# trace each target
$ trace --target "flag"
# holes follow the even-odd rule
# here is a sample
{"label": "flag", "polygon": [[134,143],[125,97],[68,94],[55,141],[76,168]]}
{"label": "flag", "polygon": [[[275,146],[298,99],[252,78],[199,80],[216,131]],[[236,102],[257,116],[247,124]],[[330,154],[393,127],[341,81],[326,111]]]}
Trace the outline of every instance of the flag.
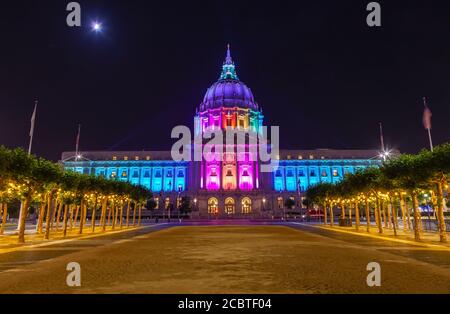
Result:
{"label": "flag", "polygon": [[430,130],[431,128],[431,121],[432,113],[430,109],[428,107],[426,102],[426,98],[424,98],[424,105],[423,120],[423,124],[424,128]]}
{"label": "flag", "polygon": [[30,133],[29,136],[32,137],[33,137],[34,132],[35,122],[37,107],[37,102],[36,100],[34,109],[31,119]]}

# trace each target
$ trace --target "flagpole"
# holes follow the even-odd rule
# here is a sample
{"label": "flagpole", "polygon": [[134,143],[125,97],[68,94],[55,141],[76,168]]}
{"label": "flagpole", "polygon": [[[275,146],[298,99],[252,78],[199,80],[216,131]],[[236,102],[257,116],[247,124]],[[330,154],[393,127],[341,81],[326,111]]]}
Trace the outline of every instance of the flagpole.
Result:
{"label": "flagpole", "polygon": [[381,151],[383,152],[381,152],[383,160],[386,161],[385,149],[384,142],[384,138],[383,133],[382,124],[380,121],[379,124],[380,135]]}
{"label": "flagpole", "polygon": [[28,152],[29,155],[31,155],[31,152],[33,140],[34,135],[35,121],[37,108],[38,102],[38,100],[36,100],[31,122],[30,137]]}
{"label": "flagpole", "polygon": [[431,130],[430,128],[426,129],[428,130],[428,135],[429,139],[430,147],[431,152],[433,152],[433,146],[431,134]]}
{"label": "flagpole", "polygon": [[[28,150],[28,155],[31,155],[32,144],[33,140],[35,124],[36,112],[37,110],[38,100],[35,100],[35,104],[33,112],[31,119],[30,133],[29,134],[30,138]],[[22,222],[21,216],[25,214],[23,208],[23,202],[20,203],[19,216],[19,220],[16,231],[17,230],[18,232],[21,228]]]}
{"label": "flagpole", "polygon": [[76,141],[75,159],[76,160],[78,160],[79,156],[79,143],[81,131],[81,124],[79,124],[78,127],[78,131]]}
{"label": "flagpole", "polygon": [[424,115],[423,119],[424,121],[424,127],[427,129],[428,133],[429,143],[430,147],[430,151],[433,152],[433,145],[431,133],[431,112],[428,107],[427,104],[426,97],[423,97],[424,108]]}

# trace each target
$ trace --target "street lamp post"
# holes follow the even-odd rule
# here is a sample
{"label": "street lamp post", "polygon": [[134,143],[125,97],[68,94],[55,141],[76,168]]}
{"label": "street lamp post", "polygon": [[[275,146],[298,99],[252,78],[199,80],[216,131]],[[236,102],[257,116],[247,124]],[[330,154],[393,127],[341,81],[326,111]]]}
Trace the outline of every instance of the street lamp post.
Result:
{"label": "street lamp post", "polygon": [[[194,200],[194,210],[197,211],[197,198],[194,198],[193,202]],[[198,216],[198,213],[197,214]]]}
{"label": "street lamp post", "polygon": [[182,186],[180,185],[178,185],[178,193],[177,204],[178,219],[180,222],[180,214],[181,202],[180,195],[182,190]]}

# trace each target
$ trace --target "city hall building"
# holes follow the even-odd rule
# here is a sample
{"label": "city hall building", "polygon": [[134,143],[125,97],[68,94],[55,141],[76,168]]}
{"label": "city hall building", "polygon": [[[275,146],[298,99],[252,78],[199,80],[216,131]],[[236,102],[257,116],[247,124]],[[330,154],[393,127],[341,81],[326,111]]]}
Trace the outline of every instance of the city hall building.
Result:
{"label": "city hall building", "polygon": [[[231,148],[228,142],[218,158],[202,158],[198,161],[184,160],[174,160],[171,151],[104,151],[80,152],[78,158],[75,152],[63,152],[62,161],[65,169],[127,182],[142,186],[152,191],[157,205],[155,214],[166,215],[170,208],[172,215],[176,215],[182,196],[190,196],[193,210],[192,216],[200,218],[214,217],[221,218],[253,218],[279,216],[286,213],[285,202],[289,198],[295,201],[295,208],[288,210],[293,214],[300,214],[304,208],[302,201],[307,188],[320,182],[338,183],[346,174],[368,167],[380,165],[381,161],[378,150],[336,150],[328,149],[306,150],[279,150],[275,156],[276,162],[272,171],[261,171],[262,163],[256,158],[250,158],[249,154],[238,149],[238,143]],[[203,100],[197,108],[194,118],[194,135],[198,136],[212,130],[220,130],[225,134],[231,131],[242,131],[251,136],[262,132],[264,116],[249,87],[238,79],[235,66],[228,47],[226,58],[218,81],[208,88]],[[199,145],[208,145],[206,141]]]}

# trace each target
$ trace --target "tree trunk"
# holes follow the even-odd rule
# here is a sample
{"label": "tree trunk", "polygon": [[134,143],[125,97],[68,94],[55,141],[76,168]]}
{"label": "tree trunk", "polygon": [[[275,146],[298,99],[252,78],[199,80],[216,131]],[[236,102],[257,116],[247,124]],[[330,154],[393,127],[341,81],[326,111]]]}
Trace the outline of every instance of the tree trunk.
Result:
{"label": "tree trunk", "polygon": [[139,211],[138,222],[138,226],[141,226],[141,219],[142,205],[139,205]]}
{"label": "tree trunk", "polygon": [[397,215],[396,211],[394,214],[394,207],[392,203],[392,199],[390,197],[389,200],[389,212],[392,213],[393,219],[394,220],[393,225],[394,235],[397,236],[397,232],[398,224]]}
{"label": "tree trunk", "polygon": [[333,204],[331,201],[330,206],[330,227],[333,227],[334,225],[334,217],[333,208]]}
{"label": "tree trunk", "polygon": [[136,211],[137,204],[135,203],[137,202],[134,202],[133,211],[133,226],[135,226]]}
{"label": "tree trunk", "polygon": [[66,237],[67,233],[67,225],[68,215],[68,211],[69,205],[64,205],[63,222],[63,237]]}
{"label": "tree trunk", "polygon": [[73,205],[71,205],[69,210],[70,212],[69,225],[70,223],[70,229],[71,231],[73,227],[74,211]]}
{"label": "tree trunk", "polygon": [[78,205],[77,204],[74,217],[73,222],[73,227],[76,227],[76,224],[78,219],[78,215],[80,210],[80,206]]}
{"label": "tree trunk", "polygon": [[359,206],[359,202],[355,202],[355,224],[357,232],[359,230],[360,222],[360,217]]}
{"label": "tree trunk", "polygon": [[385,208],[387,219],[387,227],[390,228],[391,228],[392,224],[391,210],[389,206],[391,204],[388,204]]}
{"label": "tree trunk", "polygon": [[370,232],[370,223],[371,225],[370,218],[370,209],[368,200],[366,198],[365,202],[366,220],[366,224],[367,232]]}
{"label": "tree trunk", "polygon": [[437,213],[436,211],[438,221],[439,229],[440,242],[446,243],[447,241],[445,218],[443,211],[444,202],[443,193],[443,185],[442,181],[439,181],[437,185]]}
{"label": "tree trunk", "polygon": [[83,232],[84,225],[85,219],[86,207],[86,203],[83,197],[81,201],[80,212],[80,217],[79,232],[77,233],[82,234]]}
{"label": "tree trunk", "polygon": [[92,232],[95,232],[96,222],[96,213],[98,198],[98,196],[96,196],[93,209],[92,208],[91,222]]}
{"label": "tree trunk", "polygon": [[405,233],[408,229],[409,222],[406,221],[406,206],[404,198],[400,193],[400,206],[402,214],[403,228],[403,229]]}
{"label": "tree trunk", "polygon": [[117,206],[114,204],[112,208],[112,230],[114,230],[116,225],[117,213]]}
{"label": "tree trunk", "polygon": [[345,207],[343,202],[340,202],[341,210],[341,218],[345,218]]}
{"label": "tree trunk", "polygon": [[18,242],[21,243],[25,243],[25,229],[26,219],[28,212],[28,208],[31,200],[31,196],[28,196],[22,203],[19,220],[19,227]]}
{"label": "tree trunk", "polygon": [[328,224],[327,223],[327,206],[326,201],[323,205],[324,219],[324,225]]}
{"label": "tree trunk", "polygon": [[414,192],[411,193],[413,205],[414,219],[414,231],[415,239],[416,241],[420,241],[421,238],[419,225],[420,223],[421,218],[420,216],[420,212],[418,209],[418,203],[417,194]]}
{"label": "tree trunk", "polygon": [[129,225],[129,221],[130,207],[130,201],[129,199],[127,204],[126,219],[126,226],[128,229]]}
{"label": "tree trunk", "polygon": [[52,232],[54,229],[54,222],[56,217],[57,211],[59,205],[58,205],[59,203],[57,198],[55,198],[54,201],[54,211],[53,209],[50,221],[50,228]]}
{"label": "tree trunk", "polygon": [[3,204],[2,205],[2,222],[0,230],[0,234],[4,234],[4,229],[6,224],[7,218],[8,205],[9,204],[5,203]]}
{"label": "tree trunk", "polygon": [[411,230],[411,220],[410,209],[409,211],[408,206],[406,202],[405,201],[406,207],[406,211],[408,226],[408,230]]}
{"label": "tree trunk", "polygon": [[386,209],[384,205],[384,201],[382,200],[380,200],[380,205],[379,209],[381,213],[382,216],[381,217],[382,225],[384,222],[384,227],[387,228],[388,228],[388,222],[386,218]]}
{"label": "tree trunk", "polygon": [[43,221],[45,214],[46,204],[45,199],[41,204],[39,212],[38,223],[37,230],[38,234],[42,234],[43,226]]}
{"label": "tree trunk", "polygon": [[48,208],[46,216],[46,226],[44,238],[47,240],[48,240],[50,235],[51,223],[50,221],[54,215],[54,208],[55,206],[53,198],[53,192],[50,192],[48,199]]}
{"label": "tree trunk", "polygon": [[113,206],[115,205],[111,204],[108,209],[108,213],[107,224],[109,227],[111,224],[111,217],[113,209]]}
{"label": "tree trunk", "polygon": [[55,223],[56,227],[56,231],[59,231],[59,221],[61,217],[61,214],[63,206],[63,202],[61,201],[60,201],[56,217],[56,221]]}
{"label": "tree trunk", "polygon": [[106,197],[103,201],[102,206],[102,231],[105,232],[106,230],[106,221],[107,205],[107,200]]}
{"label": "tree trunk", "polygon": [[383,228],[382,224],[381,215],[380,200],[378,196],[376,198],[376,205],[375,209],[377,220],[378,231],[381,235],[383,232]]}
{"label": "tree trunk", "polygon": [[125,204],[121,203],[120,207],[119,220],[120,218],[119,227],[121,230],[123,227],[123,209],[124,205]]}

